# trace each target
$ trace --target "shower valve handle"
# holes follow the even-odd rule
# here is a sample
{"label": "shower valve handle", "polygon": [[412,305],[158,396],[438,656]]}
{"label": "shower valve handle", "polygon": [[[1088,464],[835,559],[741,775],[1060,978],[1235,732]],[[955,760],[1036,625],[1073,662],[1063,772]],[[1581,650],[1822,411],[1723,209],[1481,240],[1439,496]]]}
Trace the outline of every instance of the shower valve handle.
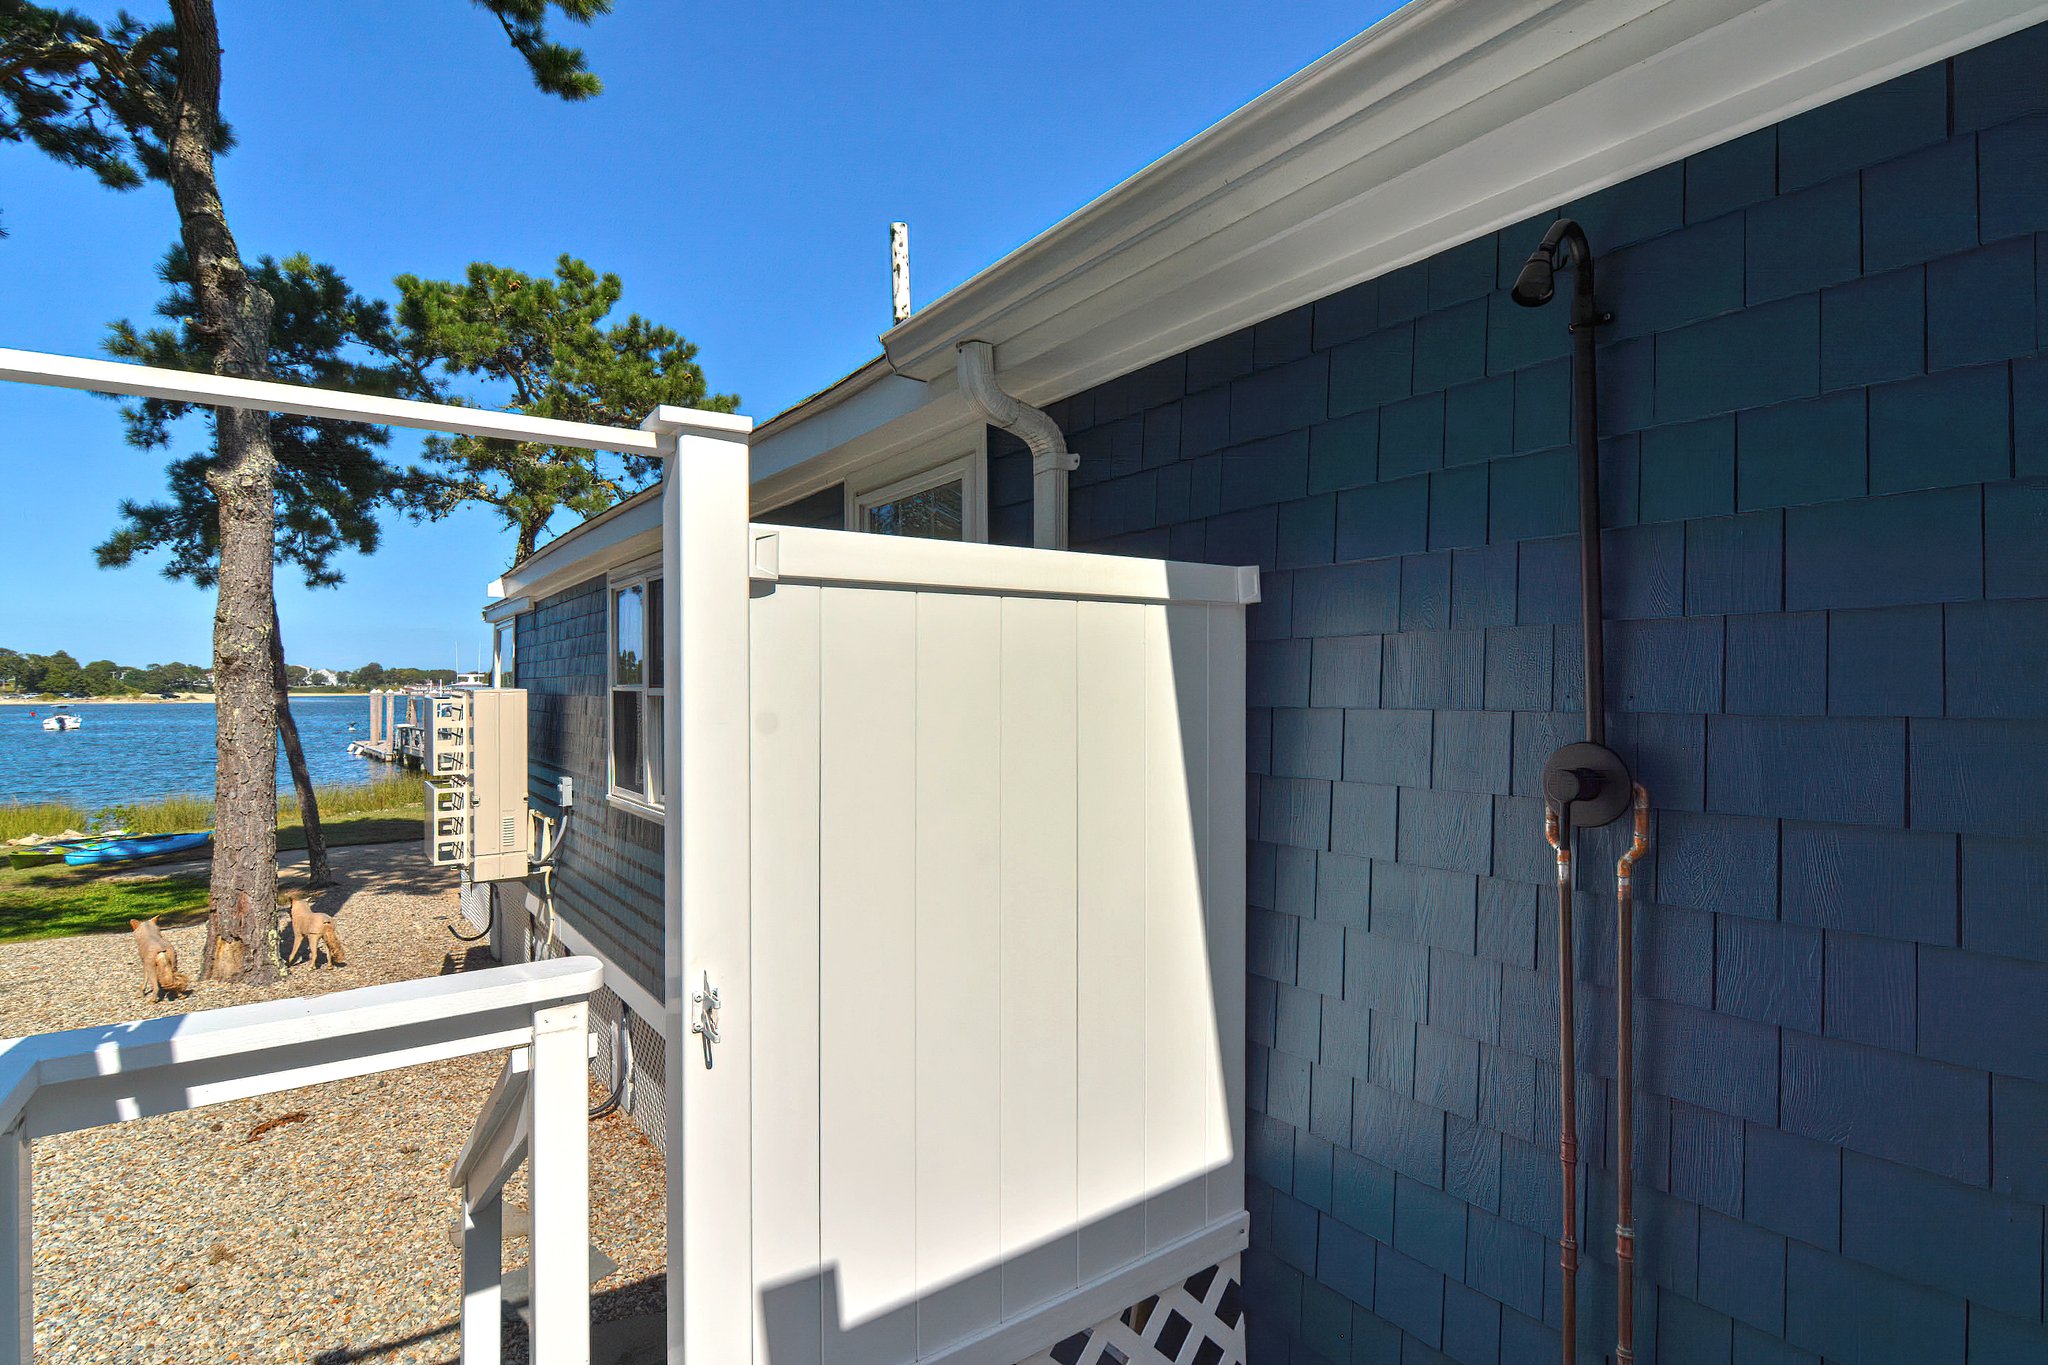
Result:
{"label": "shower valve handle", "polygon": [[1599,794],[1603,784],[1603,774],[1591,768],[1578,767],[1574,768],[1555,768],[1545,774],[1545,793],[1553,803],[1562,806],[1591,800]]}
{"label": "shower valve handle", "polygon": [[1632,792],[1632,780],[1626,765],[1612,749],[1588,742],[1570,743],[1554,753],[1545,765],[1540,783],[1547,801],[1563,815],[1574,829],[1591,829],[1608,824],[1628,808]]}

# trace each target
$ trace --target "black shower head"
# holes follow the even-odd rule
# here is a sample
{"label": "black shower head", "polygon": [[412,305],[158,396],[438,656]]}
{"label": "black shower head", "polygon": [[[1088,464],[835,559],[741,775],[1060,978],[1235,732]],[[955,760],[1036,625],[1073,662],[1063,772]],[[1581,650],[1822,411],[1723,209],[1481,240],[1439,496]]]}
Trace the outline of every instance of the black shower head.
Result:
{"label": "black shower head", "polygon": [[1524,264],[1512,288],[1511,295],[1516,303],[1526,307],[1537,307],[1549,303],[1554,294],[1555,246],[1547,242],[1535,250]]}

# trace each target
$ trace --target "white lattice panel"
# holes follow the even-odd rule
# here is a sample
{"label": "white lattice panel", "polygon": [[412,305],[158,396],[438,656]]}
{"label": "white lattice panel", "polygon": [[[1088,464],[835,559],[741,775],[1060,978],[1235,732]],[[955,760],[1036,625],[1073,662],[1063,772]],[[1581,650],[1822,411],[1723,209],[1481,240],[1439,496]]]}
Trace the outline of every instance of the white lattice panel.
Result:
{"label": "white lattice panel", "polygon": [[1245,1365],[1245,1350],[1238,1257],[1234,1256],[1086,1331],[1075,1334],[1020,1365]]}

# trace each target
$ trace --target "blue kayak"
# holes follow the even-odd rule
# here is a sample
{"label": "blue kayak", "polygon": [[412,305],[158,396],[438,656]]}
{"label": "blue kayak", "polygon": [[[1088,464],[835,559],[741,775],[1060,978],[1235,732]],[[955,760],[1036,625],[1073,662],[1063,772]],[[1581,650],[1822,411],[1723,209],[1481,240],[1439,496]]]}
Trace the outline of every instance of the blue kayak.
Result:
{"label": "blue kayak", "polygon": [[65,845],[62,851],[64,863],[74,866],[89,865],[158,857],[204,849],[212,841],[212,830],[193,833],[130,836],[104,839],[93,839]]}

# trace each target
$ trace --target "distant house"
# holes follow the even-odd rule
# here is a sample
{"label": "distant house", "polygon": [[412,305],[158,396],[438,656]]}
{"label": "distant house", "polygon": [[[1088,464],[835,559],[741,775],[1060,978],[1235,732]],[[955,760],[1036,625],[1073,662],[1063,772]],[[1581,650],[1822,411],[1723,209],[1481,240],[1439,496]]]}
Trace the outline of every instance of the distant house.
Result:
{"label": "distant house", "polygon": [[[1518,307],[1509,286],[1561,215],[1582,224],[1597,260],[1598,423],[1610,733],[1657,811],[1640,928],[1636,1341],[1644,1359],[1986,1359],[2047,1359],[2041,1234],[2048,1195],[2048,998],[2039,888],[2048,883],[2048,558],[2048,32],[2038,3],[1704,4],[1422,0],[1300,73],[882,334],[883,354],[753,432],[755,522],[1260,567],[1247,676],[1246,1313],[1252,1361],[1546,1360],[1558,1357],[1558,955],[1541,780],[1544,756],[1580,732],[1581,680],[1572,344],[1564,307]],[[507,573],[491,606],[502,681],[532,694],[532,801],[552,814],[565,776],[583,803],[552,883],[561,942],[596,956],[639,1021],[685,1005],[663,997],[661,683],[616,661],[647,656],[663,575],[663,503],[651,489],[558,538]],[[1580,1106],[1584,1347],[1612,1349],[1613,881],[1619,826],[1582,841]],[[662,1095],[659,1030],[636,1032],[643,1104]],[[1034,453],[1026,415],[967,396],[985,382],[1044,413]],[[876,981],[878,1049],[907,1002]],[[1093,1129],[1083,1145],[1114,1152],[1143,1134]]]}

